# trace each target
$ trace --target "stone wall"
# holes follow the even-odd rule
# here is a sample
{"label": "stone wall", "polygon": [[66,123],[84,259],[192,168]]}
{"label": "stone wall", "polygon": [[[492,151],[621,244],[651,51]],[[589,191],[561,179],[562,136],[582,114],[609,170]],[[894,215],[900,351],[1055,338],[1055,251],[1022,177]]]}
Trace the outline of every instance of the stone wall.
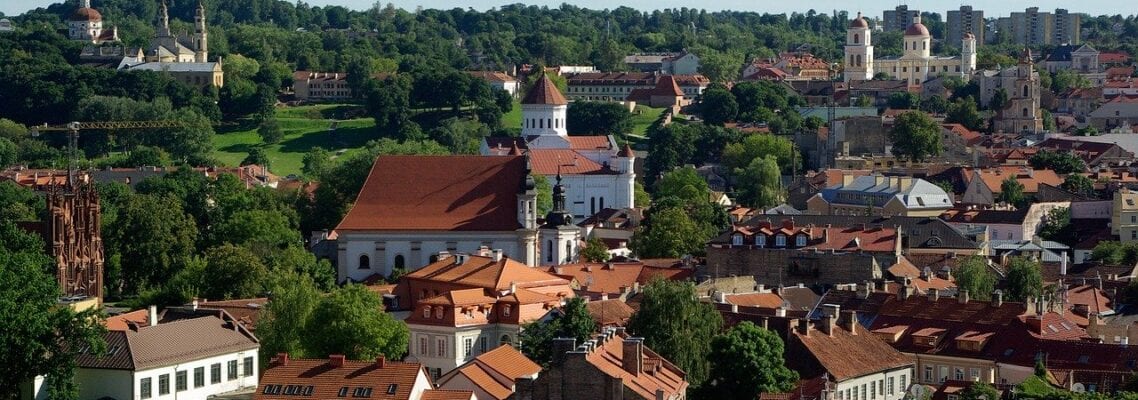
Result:
{"label": "stone wall", "polygon": [[792,285],[799,283],[829,285],[842,283],[861,282],[882,277],[882,270],[896,263],[896,257],[890,253],[837,253],[776,249],[726,248],[708,247],[707,252],[707,262],[697,274],[713,277],[753,276],[755,283],[769,286]]}

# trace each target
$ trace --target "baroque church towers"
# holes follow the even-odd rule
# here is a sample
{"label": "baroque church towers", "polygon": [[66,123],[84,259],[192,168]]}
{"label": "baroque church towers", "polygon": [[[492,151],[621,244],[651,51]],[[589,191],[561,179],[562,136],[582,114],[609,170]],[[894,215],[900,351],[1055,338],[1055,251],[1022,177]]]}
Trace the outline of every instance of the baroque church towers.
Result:
{"label": "baroque church towers", "polygon": [[177,35],[173,33],[170,27],[169,8],[164,0],[159,7],[159,19],[156,34],[146,52],[147,62],[176,62],[181,63],[188,62],[205,63],[209,61],[208,44],[208,32],[204,5],[199,1],[195,10],[194,21],[194,29],[192,33],[184,33]]}

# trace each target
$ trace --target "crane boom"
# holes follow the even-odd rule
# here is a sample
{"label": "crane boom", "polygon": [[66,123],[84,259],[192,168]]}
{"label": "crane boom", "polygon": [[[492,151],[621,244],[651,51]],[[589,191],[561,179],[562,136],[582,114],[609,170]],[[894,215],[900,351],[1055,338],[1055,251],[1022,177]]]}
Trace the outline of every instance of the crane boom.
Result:
{"label": "crane boom", "polygon": [[74,188],[74,178],[77,161],[77,142],[81,130],[124,129],[139,129],[172,128],[185,126],[184,122],[171,120],[157,120],[153,121],[104,121],[72,122],[62,125],[43,125],[30,127],[30,132],[33,137],[38,137],[43,131],[68,131],[68,183],[69,189]]}

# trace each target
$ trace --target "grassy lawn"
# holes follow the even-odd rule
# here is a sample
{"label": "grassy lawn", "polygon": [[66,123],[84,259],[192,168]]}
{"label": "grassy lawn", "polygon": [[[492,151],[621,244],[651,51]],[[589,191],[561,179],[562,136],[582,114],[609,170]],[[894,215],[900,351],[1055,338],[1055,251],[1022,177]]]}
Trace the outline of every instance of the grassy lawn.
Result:
{"label": "grassy lawn", "polygon": [[642,136],[645,135],[647,129],[651,124],[657,120],[664,109],[662,108],[653,108],[638,104],[632,118],[633,124],[632,135]]}
{"label": "grassy lawn", "polygon": [[1058,390],[1052,386],[1042,378],[1033,375],[1020,384],[1016,386],[1017,392],[1022,396],[1026,396],[1034,398],[1044,398],[1057,392]]}
{"label": "grassy lawn", "polygon": [[522,116],[520,100],[516,98],[513,103],[513,106],[510,112],[503,114],[502,121],[502,126],[508,128],[520,128],[522,123]]}
{"label": "grassy lawn", "polygon": [[[348,115],[348,107],[335,105],[311,105],[305,106],[284,108],[276,110],[276,118],[284,134],[284,138],[280,143],[265,146],[265,151],[270,161],[270,168],[273,173],[279,175],[300,174],[303,156],[306,152],[315,147],[323,147],[334,152],[344,150],[343,156],[359,150],[367,141],[378,137],[372,118],[338,119],[339,116]],[[245,125],[220,129],[214,138],[215,158],[227,165],[239,165],[253,147],[262,143],[255,124],[250,123]],[[333,120],[340,120],[339,126],[334,134],[328,131]]]}

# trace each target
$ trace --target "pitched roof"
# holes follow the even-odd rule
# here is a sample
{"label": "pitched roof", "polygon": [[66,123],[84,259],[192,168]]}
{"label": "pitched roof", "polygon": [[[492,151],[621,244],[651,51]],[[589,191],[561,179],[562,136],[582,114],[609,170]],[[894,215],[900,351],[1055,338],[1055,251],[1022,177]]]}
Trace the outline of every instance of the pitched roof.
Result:
{"label": "pitched roof", "polygon": [[395,400],[411,399],[416,386],[423,387],[429,386],[429,381],[420,363],[389,361],[382,359],[371,361],[342,360],[342,366],[337,367],[331,359],[290,359],[286,356],[277,356],[268,364],[259,380],[254,399],[260,400],[292,398],[296,396],[285,396],[265,394],[269,386],[299,385],[303,388],[311,385],[311,398],[329,399],[344,397],[339,395],[341,388],[348,387],[348,396],[354,396],[356,388],[370,388],[370,399]]}
{"label": "pitched roof", "polygon": [[389,230],[505,231],[520,228],[517,219],[517,194],[523,190],[527,173],[525,157],[512,156],[490,157],[476,156],[379,156],[361,190],[355,204],[335,230],[377,231]]}
{"label": "pitched roof", "polygon": [[495,71],[467,71],[467,73],[475,77],[483,79],[488,81],[503,82],[512,82],[516,81],[516,79],[503,72]]}
{"label": "pitched roof", "polygon": [[436,383],[440,388],[461,387],[461,383],[450,384],[455,376],[461,375],[495,399],[504,400],[511,396],[514,391],[514,383],[517,379],[525,377],[536,378],[541,371],[541,366],[535,363],[519,351],[506,343],[479,356],[442,376]]}
{"label": "pitched roof", "polygon": [[526,104],[555,105],[567,105],[568,101],[566,99],[547,75],[543,74],[536,84],[530,89],[521,103]]}
{"label": "pitched roof", "polygon": [[[642,398],[649,399],[657,398],[657,391],[662,390],[665,398],[672,398],[680,393],[684,393],[688,385],[685,372],[646,346],[643,347],[642,358],[643,368],[648,373],[631,374],[623,366],[623,339],[629,337],[622,333],[616,333],[618,328],[610,328],[595,338],[600,341],[594,349],[588,350],[584,357],[586,361],[608,376],[620,379],[626,390],[630,390]],[[583,349],[579,346],[578,351]]]}
{"label": "pitched roof", "polygon": [[[520,262],[504,257],[498,262],[489,257],[469,255],[447,257],[405,275],[403,279],[423,280],[456,284],[472,288],[481,288],[499,291],[508,290],[513,283],[519,288],[565,285],[570,283],[565,279],[535,268],[531,268]],[[464,260],[459,263],[460,256]]]}
{"label": "pitched roof", "polygon": [[591,135],[589,136],[571,136],[567,137],[571,149],[576,150],[607,150],[612,148],[612,143],[610,142],[611,136],[605,135]]}
{"label": "pitched roof", "polygon": [[776,293],[745,293],[741,294],[729,294],[725,296],[725,300],[730,304],[742,306],[749,306],[767,308],[778,308],[783,306],[784,300]]}
{"label": "pitched roof", "polygon": [[676,82],[673,76],[669,75],[664,75],[659,78],[651,94],[657,96],[671,96],[682,97],[684,94]]}
{"label": "pitched roof", "polygon": [[473,392],[465,390],[450,390],[434,389],[425,391],[420,398],[420,400],[474,400],[475,398]]}
{"label": "pitched roof", "polygon": [[[794,221],[796,226],[824,226],[828,224],[834,227],[850,227],[861,224],[867,227],[879,225],[884,228],[900,227],[908,239],[910,248],[934,248],[967,249],[978,248],[977,244],[963,235],[960,231],[940,219],[934,218],[894,216],[890,217],[863,216],[815,215],[797,215],[787,218]],[[745,226],[757,226],[771,216],[759,215],[741,224]]]}
{"label": "pitched roof", "polygon": [[1044,169],[1036,170],[1029,167],[1011,166],[1002,166],[993,168],[976,170],[976,169],[969,170],[964,176],[969,183],[976,176],[971,172],[977,172],[984,183],[993,194],[1000,194],[1002,182],[1010,176],[1024,186],[1023,193],[1038,193],[1040,183],[1043,183],[1054,186],[1058,186],[1064,181],[1052,170]]}
{"label": "pitched roof", "polygon": [[[108,331],[105,335],[108,345],[108,352],[101,357],[95,357],[82,350],[77,359],[80,368],[138,370],[172,365],[230,353],[258,349],[259,345],[256,338],[230,318],[225,319],[211,315],[197,318],[188,319],[122,331]],[[175,342],[178,346],[170,346]]]}
{"label": "pitched roof", "polygon": [[608,300],[598,300],[586,302],[586,308],[591,316],[598,326],[604,327],[611,326],[625,326],[628,321],[631,317],[634,311],[628,304],[623,301],[616,299],[610,299]]}
{"label": "pitched roof", "polygon": [[533,173],[544,175],[551,175],[559,173],[566,175],[614,175],[619,173],[612,169],[588,158],[572,149],[529,149],[529,155]]}
{"label": "pitched roof", "polygon": [[835,326],[829,335],[812,327],[808,335],[795,328],[793,335],[823,368],[837,381],[841,381],[866,375],[902,367],[914,364],[910,359],[874,336],[859,324],[855,322],[853,326],[857,333],[852,332],[841,326]]}
{"label": "pitched roof", "polygon": [[628,262],[626,263],[608,263],[602,264],[592,263],[570,264],[549,267],[548,272],[567,279],[575,280],[580,290],[600,294],[618,294],[625,290],[630,289],[638,282],[638,278],[644,268],[643,264],[638,262]]}

